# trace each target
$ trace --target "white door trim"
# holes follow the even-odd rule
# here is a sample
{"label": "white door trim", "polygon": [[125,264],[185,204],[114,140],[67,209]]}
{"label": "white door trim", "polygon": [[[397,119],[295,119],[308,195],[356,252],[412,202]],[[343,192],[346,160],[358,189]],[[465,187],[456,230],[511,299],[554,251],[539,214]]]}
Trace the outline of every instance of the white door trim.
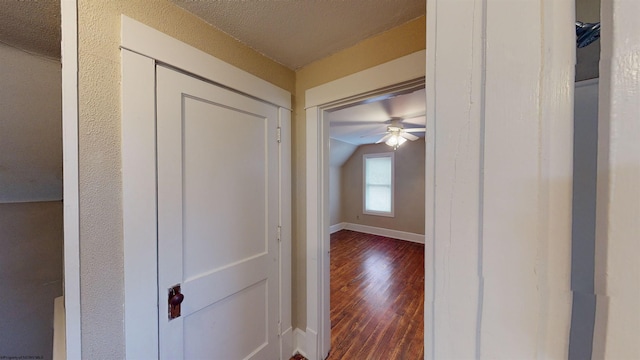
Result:
{"label": "white door trim", "polygon": [[637,140],[640,136],[638,96],[640,81],[637,75],[640,52],[640,26],[634,20],[640,9],[640,3],[636,1],[613,0],[601,2],[601,21],[602,26],[599,95],[596,215],[595,278],[596,308],[592,359],[640,358],[640,346],[637,335],[640,331],[640,314],[637,309],[640,298],[640,268],[628,265],[636,261],[640,248],[638,241],[640,209],[640,191],[637,186],[640,181],[640,144]]}
{"label": "white door trim", "polygon": [[[576,4],[572,1],[543,0],[503,1],[463,1],[431,0],[427,3],[427,135],[426,250],[429,256],[426,262],[425,287],[425,359],[474,358],[567,358],[571,309],[570,269],[573,136],[573,94],[576,39],[574,25]],[[523,23],[532,24],[528,32],[509,31]]]}
{"label": "white door trim", "polygon": [[210,55],[204,52],[124,15],[121,15],[121,24],[122,30],[121,48],[130,50],[153,59],[180,69],[257,98],[287,109],[291,110],[291,93]]}
{"label": "white door trim", "polygon": [[326,251],[329,233],[328,210],[328,163],[326,151],[329,139],[327,123],[323,122],[321,113],[326,105],[420,78],[425,76],[425,61],[426,51],[422,50],[414,53],[331,82],[307,90],[305,94],[306,122],[307,129],[306,140],[307,231],[306,247],[307,251],[307,307],[306,352],[310,360],[320,359],[329,349],[329,334],[328,291],[328,282],[324,280],[329,269],[324,269],[321,261]]}
{"label": "white door trim", "polygon": [[66,353],[67,359],[81,359],[81,320],[80,297],[80,265],[79,232],[80,217],[79,212],[79,178],[78,127],[78,60],[77,27],[77,0],[62,0],[61,5],[61,24],[62,38],[61,47],[62,69],[62,97],[63,155],[64,243],[64,290]]}
{"label": "white door trim", "polygon": [[[155,64],[159,61],[238,91],[279,106],[284,114],[291,106],[291,96],[288,92],[132,19],[122,16],[122,152],[124,267],[125,297],[125,336],[126,358],[158,358],[157,287],[157,240],[156,191]],[[290,253],[290,220],[283,218],[290,217],[290,202],[284,195],[282,215],[283,223],[282,253]],[[283,156],[282,177],[288,179],[290,172],[290,157]],[[290,298],[291,287],[290,281],[281,284],[281,298]],[[282,279],[290,279],[290,264],[281,264]],[[281,302],[281,313],[290,313],[290,300]],[[290,182],[284,181],[281,185],[283,194],[290,194]],[[283,329],[290,329],[290,316],[281,318]],[[287,133],[290,128],[290,115],[282,117]],[[289,140],[281,146],[291,145]],[[284,338],[286,348],[291,347]],[[283,155],[289,154],[288,149],[283,151]]]}
{"label": "white door trim", "polygon": [[155,64],[154,60],[126,50],[122,50],[122,180],[124,268],[124,309],[126,357],[131,359],[145,357],[158,358],[158,349],[157,298],[157,225],[156,172],[155,83]]}

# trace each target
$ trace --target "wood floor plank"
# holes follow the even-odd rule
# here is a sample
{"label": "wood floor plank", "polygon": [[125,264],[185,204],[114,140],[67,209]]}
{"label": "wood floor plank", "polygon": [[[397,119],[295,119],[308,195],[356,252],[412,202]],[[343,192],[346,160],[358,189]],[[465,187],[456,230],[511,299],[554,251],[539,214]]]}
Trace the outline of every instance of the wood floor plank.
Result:
{"label": "wood floor plank", "polygon": [[400,359],[422,359],[424,355],[424,318],[424,245],[346,230],[342,230],[331,235],[331,261],[330,265],[331,277],[331,311],[330,309],[332,348],[327,360],[352,359],[383,359],[387,360]]}

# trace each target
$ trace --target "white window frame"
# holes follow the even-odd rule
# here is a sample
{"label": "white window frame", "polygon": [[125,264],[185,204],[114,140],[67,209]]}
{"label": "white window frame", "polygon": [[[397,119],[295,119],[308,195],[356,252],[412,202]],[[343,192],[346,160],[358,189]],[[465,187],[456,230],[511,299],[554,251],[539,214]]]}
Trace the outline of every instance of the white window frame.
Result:
{"label": "white window frame", "polygon": [[[372,153],[363,155],[363,169],[362,173],[363,187],[363,214],[370,215],[390,217],[394,217],[395,179],[395,157],[393,152],[386,152],[384,153]],[[389,212],[367,210],[366,205],[367,184],[366,173],[367,159],[374,158],[382,158],[387,157],[391,158],[391,181],[390,185],[391,195],[391,207]]]}

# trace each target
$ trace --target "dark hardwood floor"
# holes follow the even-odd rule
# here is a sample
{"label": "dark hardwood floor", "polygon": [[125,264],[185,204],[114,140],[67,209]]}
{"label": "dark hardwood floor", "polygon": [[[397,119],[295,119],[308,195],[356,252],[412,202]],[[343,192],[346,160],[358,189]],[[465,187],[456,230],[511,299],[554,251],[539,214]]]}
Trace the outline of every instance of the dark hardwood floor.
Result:
{"label": "dark hardwood floor", "polygon": [[423,336],[424,292],[424,245],[346,230],[342,230],[331,235],[331,313],[331,350],[328,360],[353,359],[361,360],[368,359],[406,359],[411,360],[424,358]]}

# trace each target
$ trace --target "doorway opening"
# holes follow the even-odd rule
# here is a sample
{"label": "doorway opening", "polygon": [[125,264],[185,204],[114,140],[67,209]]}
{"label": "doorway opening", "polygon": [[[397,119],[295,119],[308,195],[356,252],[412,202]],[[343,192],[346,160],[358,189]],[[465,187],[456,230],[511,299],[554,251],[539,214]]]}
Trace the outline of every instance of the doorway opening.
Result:
{"label": "doorway opening", "polygon": [[306,91],[307,149],[307,247],[308,251],[307,264],[307,321],[306,342],[308,354],[311,360],[326,358],[331,347],[330,296],[329,284],[330,278],[330,217],[329,162],[330,122],[327,118],[331,112],[377,100],[394,95],[413,92],[424,87],[425,62],[425,51],[420,51]]}
{"label": "doorway opening", "polygon": [[594,1],[575,1],[575,8],[577,43],[575,73],[573,139],[572,239],[571,254],[571,288],[573,294],[568,356],[570,360],[599,357],[592,354],[596,316],[596,296],[595,285],[596,263],[596,207],[598,164],[598,104],[599,70],[601,46],[600,33],[600,0]]}
{"label": "doorway opening", "polygon": [[[331,351],[328,359],[351,358],[368,358],[374,355],[390,359],[423,357],[424,291],[425,175],[425,117],[426,97],[423,83],[396,91],[371,97],[349,105],[325,110],[322,118],[330,123],[329,168],[330,295]],[[389,347],[389,340],[398,345]]]}

